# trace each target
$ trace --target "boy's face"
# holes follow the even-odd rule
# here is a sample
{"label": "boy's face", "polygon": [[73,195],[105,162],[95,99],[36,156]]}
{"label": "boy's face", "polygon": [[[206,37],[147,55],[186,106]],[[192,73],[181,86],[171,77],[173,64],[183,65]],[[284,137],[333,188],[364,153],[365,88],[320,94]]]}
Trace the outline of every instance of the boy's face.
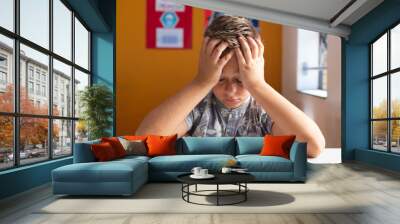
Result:
{"label": "boy's face", "polygon": [[223,103],[227,108],[232,109],[238,107],[246,101],[251,94],[245,89],[243,85],[239,79],[239,69],[235,54],[225,66],[222,71],[219,83],[213,87],[213,92],[217,99]]}

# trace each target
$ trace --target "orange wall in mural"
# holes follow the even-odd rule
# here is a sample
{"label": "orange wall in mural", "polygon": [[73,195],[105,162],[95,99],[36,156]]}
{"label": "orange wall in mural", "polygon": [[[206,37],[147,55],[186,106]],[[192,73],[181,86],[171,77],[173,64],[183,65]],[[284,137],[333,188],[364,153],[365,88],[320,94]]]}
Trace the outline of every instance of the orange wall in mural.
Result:
{"label": "orange wall in mural", "polygon": [[[117,0],[116,64],[116,127],[117,135],[133,134],[136,129],[145,115],[164,100],[175,93],[194,78],[197,70],[198,54],[201,44],[204,27],[204,11],[201,9],[194,8],[193,13],[193,26],[192,49],[146,49],[146,1]],[[260,29],[265,45],[266,79],[273,87],[279,91],[281,90],[281,79],[282,29],[280,25],[263,22],[260,22]]]}

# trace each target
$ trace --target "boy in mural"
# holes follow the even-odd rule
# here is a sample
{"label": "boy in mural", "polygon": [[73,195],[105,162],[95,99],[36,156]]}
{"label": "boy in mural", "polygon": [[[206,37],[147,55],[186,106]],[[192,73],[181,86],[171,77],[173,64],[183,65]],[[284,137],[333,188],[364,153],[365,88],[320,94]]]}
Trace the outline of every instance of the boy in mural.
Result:
{"label": "boy in mural", "polygon": [[258,32],[246,18],[233,16],[219,16],[207,27],[200,52],[200,57],[197,76],[191,82],[176,94],[168,99],[148,114],[142,122],[136,132],[137,135],[155,134],[160,135],[171,135],[177,133],[179,137],[186,135],[193,136],[263,136],[267,134],[280,135],[296,135],[296,140],[307,142],[307,153],[309,157],[317,157],[325,145],[325,139],[315,122],[271,87],[264,79],[264,47]]}

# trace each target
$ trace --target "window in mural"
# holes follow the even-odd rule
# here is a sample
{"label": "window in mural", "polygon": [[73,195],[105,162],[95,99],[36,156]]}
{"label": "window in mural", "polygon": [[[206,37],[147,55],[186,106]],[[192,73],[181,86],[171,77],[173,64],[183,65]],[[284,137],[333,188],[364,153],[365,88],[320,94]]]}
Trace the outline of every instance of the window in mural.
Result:
{"label": "window in mural", "polygon": [[[76,98],[74,94],[78,92],[85,86],[90,85],[90,32],[84,24],[64,1],[58,0],[19,0],[20,5],[11,0],[0,0],[0,26],[5,29],[0,29],[0,170],[8,169],[20,166],[72,155],[75,132],[79,130],[80,139],[87,139],[85,126],[76,127],[79,117],[79,113],[75,111],[74,106]],[[18,12],[14,14],[14,6]],[[14,58],[19,58],[18,64]],[[13,23],[20,20],[18,24]],[[16,18],[19,14],[21,18]],[[14,30],[14,25],[18,26]]]}
{"label": "window in mural", "polygon": [[371,88],[371,148],[377,150],[396,153],[400,153],[400,91],[398,87],[400,84],[400,24],[387,31],[370,44],[371,62],[371,72],[370,76]]}
{"label": "window in mural", "polygon": [[297,90],[305,93],[322,97],[327,97],[327,84],[328,80],[327,67],[327,48],[328,50],[327,41],[327,34],[320,33],[306,30],[298,29],[297,46],[298,50],[297,69]]}

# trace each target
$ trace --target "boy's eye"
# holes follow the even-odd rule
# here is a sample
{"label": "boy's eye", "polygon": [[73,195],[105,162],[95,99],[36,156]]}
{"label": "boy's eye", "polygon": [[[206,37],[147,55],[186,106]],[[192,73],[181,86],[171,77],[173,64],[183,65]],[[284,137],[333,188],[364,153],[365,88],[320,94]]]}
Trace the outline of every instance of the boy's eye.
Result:
{"label": "boy's eye", "polygon": [[238,79],[236,79],[235,82],[239,84],[242,84],[242,81]]}

